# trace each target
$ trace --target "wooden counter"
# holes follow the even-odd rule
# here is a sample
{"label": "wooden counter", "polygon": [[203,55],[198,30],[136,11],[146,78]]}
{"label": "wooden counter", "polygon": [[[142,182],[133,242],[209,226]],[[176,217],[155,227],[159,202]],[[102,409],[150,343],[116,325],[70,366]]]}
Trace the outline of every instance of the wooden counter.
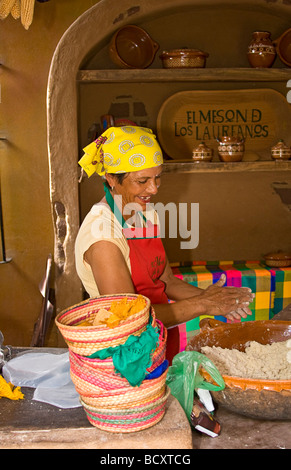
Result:
{"label": "wooden counter", "polygon": [[[146,430],[127,434],[105,432],[93,427],[89,422],[82,407],[70,409],[60,409],[48,404],[31,400],[35,389],[22,388],[25,400],[13,401],[4,398],[0,399],[0,449],[7,449],[140,449],[250,449],[291,449],[291,430],[290,421],[276,421],[253,419],[235,414],[221,407],[216,407],[215,418],[221,423],[221,433],[216,439],[195,431],[191,431],[189,424],[183,411],[177,400],[171,396],[168,400],[166,414],[160,423]],[[275,316],[274,319],[291,321],[291,304]]]}

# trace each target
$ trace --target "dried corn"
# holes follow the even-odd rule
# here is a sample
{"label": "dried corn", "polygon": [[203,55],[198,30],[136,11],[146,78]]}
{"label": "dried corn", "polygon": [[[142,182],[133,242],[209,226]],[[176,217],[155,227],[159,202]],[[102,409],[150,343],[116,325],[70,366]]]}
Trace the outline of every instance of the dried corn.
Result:
{"label": "dried corn", "polygon": [[21,22],[25,29],[28,30],[32,22],[33,17],[35,0],[21,0]]}
{"label": "dried corn", "polygon": [[13,6],[14,6],[15,0],[0,0],[0,17],[1,19],[5,19],[10,13]]}
{"label": "dried corn", "polygon": [[11,14],[14,19],[16,19],[20,18],[21,14],[21,9],[20,0],[15,0],[15,2],[11,10]]}

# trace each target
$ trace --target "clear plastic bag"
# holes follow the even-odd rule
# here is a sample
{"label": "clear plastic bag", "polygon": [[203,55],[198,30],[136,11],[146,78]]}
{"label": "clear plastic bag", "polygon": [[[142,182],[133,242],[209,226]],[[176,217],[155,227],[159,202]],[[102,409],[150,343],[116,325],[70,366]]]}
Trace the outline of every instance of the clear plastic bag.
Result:
{"label": "clear plastic bag", "polygon": [[70,372],[69,353],[56,354],[30,351],[27,351],[8,361],[3,367],[2,374],[5,380],[12,383],[16,386],[36,388],[32,400],[45,402],[61,408],[73,408],[81,406],[78,393],[76,391],[70,376]]}
{"label": "clear plastic bag", "polygon": [[[225,385],[223,378],[213,363],[204,355],[195,351],[183,351],[174,357],[168,372],[166,382],[171,389],[171,393],[178,400],[185,412],[190,423],[191,421],[190,417],[193,406],[194,390],[199,388],[204,390],[217,391],[224,389]],[[198,371],[201,365],[212,378],[217,385],[206,381]]]}

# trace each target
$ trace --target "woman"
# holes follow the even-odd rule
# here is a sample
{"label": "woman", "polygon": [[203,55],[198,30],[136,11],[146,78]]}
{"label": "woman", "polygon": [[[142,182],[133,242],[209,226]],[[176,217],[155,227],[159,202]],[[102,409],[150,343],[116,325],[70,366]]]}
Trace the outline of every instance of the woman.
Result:
{"label": "woman", "polygon": [[[119,293],[141,293],[150,299],[157,316],[167,328],[186,322],[200,315],[223,315],[231,320],[245,318],[252,313],[248,307],[254,296],[249,288],[223,287],[226,279],[223,274],[218,282],[204,290],[191,285],[175,277],[172,272],[159,233],[159,224],[156,212],[150,207],[151,197],[157,194],[161,179],[163,158],[161,149],[151,129],[131,126],[109,128],[94,142],[84,149],[85,154],[79,163],[89,176],[96,172],[104,178],[105,197],[93,207],[82,223],[76,241],[75,251],[77,272],[89,296],[108,295]],[[177,327],[168,330],[168,359],[179,351],[179,336]],[[175,302],[169,303],[169,299]]]}

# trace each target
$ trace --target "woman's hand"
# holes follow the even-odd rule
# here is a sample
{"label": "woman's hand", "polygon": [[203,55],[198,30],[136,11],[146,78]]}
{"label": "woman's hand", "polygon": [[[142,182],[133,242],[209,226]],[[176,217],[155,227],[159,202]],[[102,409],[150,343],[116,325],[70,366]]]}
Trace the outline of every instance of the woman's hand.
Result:
{"label": "woman's hand", "polygon": [[223,287],[226,280],[225,274],[222,274],[219,280],[214,284],[205,289],[199,296],[208,315],[218,315],[225,316],[230,320],[245,318],[252,313],[248,306],[253,300],[255,296],[249,288]]}

